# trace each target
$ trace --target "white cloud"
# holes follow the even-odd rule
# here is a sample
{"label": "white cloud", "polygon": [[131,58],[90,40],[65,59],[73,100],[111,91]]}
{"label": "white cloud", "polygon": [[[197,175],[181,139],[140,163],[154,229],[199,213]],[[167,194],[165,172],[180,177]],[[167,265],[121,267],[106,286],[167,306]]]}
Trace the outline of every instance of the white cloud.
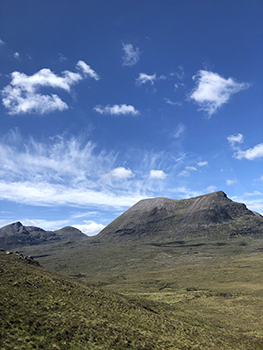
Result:
{"label": "white cloud", "polygon": [[[0,140],[0,199],[21,204],[37,206],[70,206],[76,208],[89,208],[93,211],[110,208],[121,210],[131,206],[142,199],[152,197],[161,197],[164,193],[168,197],[184,198],[202,193],[183,187],[178,188],[161,180],[155,181],[150,178],[151,170],[160,169],[169,169],[169,179],[174,179],[178,171],[181,161],[177,159],[174,153],[148,151],[140,149],[121,150],[117,152],[106,150],[99,150],[93,142],[86,140],[85,134],[75,137],[57,135],[41,142],[37,141],[31,137],[25,138],[16,131],[12,131]],[[129,159],[131,153],[134,154],[132,166],[134,170],[130,169],[127,165],[119,166],[120,162],[125,164],[124,159]],[[76,217],[70,216],[73,221],[69,221],[65,224],[83,224],[83,221],[77,222]],[[163,178],[165,173],[160,172],[152,172],[152,176]]]}
{"label": "white cloud", "polygon": [[185,76],[184,70],[182,66],[178,66],[179,72],[177,72],[175,73],[178,79],[182,80],[184,78],[184,74]]}
{"label": "white cloud", "polygon": [[43,114],[52,112],[57,110],[62,111],[68,109],[68,105],[64,102],[55,94],[49,95],[43,95],[35,93],[28,93],[25,98],[20,88],[16,89],[8,86],[3,90],[3,97],[4,95],[3,102],[4,106],[10,111],[9,114],[13,115],[23,113],[34,113]]}
{"label": "white cloud", "polygon": [[247,196],[252,196],[263,195],[263,193],[260,192],[255,190],[255,191],[251,193],[245,192],[244,195]]}
{"label": "white cloud", "polygon": [[129,169],[127,169],[123,167],[119,167],[114,169],[107,175],[110,175],[110,177],[118,179],[126,179],[130,178],[134,176],[133,172]]}
{"label": "white cloud", "polygon": [[144,73],[140,73],[138,78],[136,79],[136,83],[137,85],[141,85],[146,83],[149,82],[153,85],[155,80],[157,80],[156,74],[150,75],[148,75]]}
{"label": "white cloud", "polygon": [[150,179],[165,179],[167,176],[168,175],[161,170],[151,170],[150,173]]}
{"label": "white cloud", "polygon": [[240,149],[238,149],[234,155],[234,158],[238,159],[242,159],[244,158],[248,160],[254,160],[254,159],[263,157],[263,143],[261,143],[245,151],[243,151]]}
{"label": "white cloud", "polygon": [[94,108],[95,111],[101,114],[122,115],[126,115],[128,114],[135,115],[139,114],[139,111],[135,109],[135,107],[131,105],[121,104],[123,105],[116,105],[103,107],[99,105]]}
{"label": "white cloud", "polygon": [[59,62],[63,62],[68,60],[61,52],[60,54],[59,52],[58,57]]}
{"label": "white cloud", "polygon": [[228,137],[227,138],[230,144],[235,151],[233,157],[240,160],[246,158],[244,159],[250,160],[254,160],[254,159],[263,157],[263,143],[257,145],[252,148],[248,149],[244,151],[239,147],[236,146],[236,143],[243,143],[244,140],[243,135],[239,133],[240,134],[234,135],[232,135]]}
{"label": "white cloud", "polygon": [[178,174],[178,177],[189,177],[190,176],[190,172],[186,170],[184,170]]}
{"label": "white cloud", "polygon": [[100,78],[96,72],[88,65],[83,61],[79,60],[76,66],[77,69],[82,70],[82,73],[86,76],[88,76],[96,80],[99,80]]}
{"label": "white cloud", "polygon": [[234,143],[243,143],[244,139],[242,134],[239,133],[235,135],[232,135],[228,137],[227,138],[232,147],[236,144]]}
{"label": "white cloud", "polygon": [[182,83],[177,83],[175,84],[174,85],[175,90],[174,88],[175,91],[179,89],[179,87],[183,87],[186,86]]}
{"label": "white cloud", "polygon": [[136,64],[139,61],[140,57],[140,53],[139,48],[134,49],[132,44],[123,44],[123,48],[124,54],[122,57],[123,61],[123,66],[132,66]]}
{"label": "white cloud", "polygon": [[204,70],[200,70],[192,79],[196,82],[196,86],[190,95],[190,99],[194,100],[199,106],[201,110],[205,111],[211,117],[223,104],[227,103],[232,95],[240,91],[248,88],[250,84],[244,83],[237,83],[234,79],[230,78],[226,79],[222,77],[217,73],[212,73],[214,72]]}
{"label": "white cloud", "polygon": [[206,161],[202,161],[204,162],[198,162],[197,165],[201,167],[206,165],[209,163]]}
{"label": "white cloud", "polygon": [[19,220],[24,226],[32,226],[39,227],[45,230],[55,230],[59,229],[68,225],[68,220],[61,220],[51,221],[40,219],[30,219],[27,218]]}
{"label": "white cloud", "polygon": [[15,52],[14,57],[15,59],[19,59],[20,58],[20,54],[17,52]]}
{"label": "white cloud", "polygon": [[164,100],[167,104],[171,105],[175,105],[180,106],[182,105],[181,102],[174,102],[167,98],[164,99]]}
{"label": "white cloud", "polygon": [[93,205],[94,206],[100,206],[102,205],[110,207],[129,207],[145,197],[136,193],[131,193],[124,189],[119,190],[119,193],[110,192],[105,189],[101,191],[97,189],[92,190],[83,185],[76,187],[72,184],[62,185],[46,182],[39,183],[26,181],[15,181],[11,182],[5,181],[0,181],[0,200],[6,200],[23,204],[39,206],[51,206],[66,205],[80,207]]}
{"label": "white cloud", "polygon": [[0,39],[0,45],[4,45],[6,43]]}
{"label": "white cloud", "polygon": [[173,134],[173,137],[177,139],[181,137],[181,136],[184,132],[185,130],[185,126],[183,124],[179,124],[176,130]]}
{"label": "white cloud", "polygon": [[196,167],[192,166],[186,166],[184,170],[178,174],[178,177],[188,177],[192,174],[189,173],[192,171],[197,171]]}
{"label": "white cloud", "polygon": [[191,171],[197,171],[196,167],[192,166],[186,166],[185,169]]}
{"label": "white cloud", "polygon": [[210,192],[214,192],[217,188],[217,187],[213,185],[209,185],[211,186],[208,186],[206,190]]}
{"label": "white cloud", "polygon": [[68,71],[64,71],[61,76],[56,75],[49,69],[45,68],[30,76],[16,71],[11,74],[11,83],[2,90],[2,102],[10,115],[29,113],[37,113],[42,114],[51,112],[57,110],[61,111],[68,108],[67,104],[59,98],[56,94],[44,95],[37,91],[43,87],[48,87],[56,89],[61,89],[70,92],[72,86],[76,84],[88,76],[97,80],[99,79],[98,75],[83,61],[79,61],[76,66],[77,69],[81,70],[81,73],[77,73]]}
{"label": "white cloud", "polygon": [[236,183],[238,181],[236,180],[229,180],[229,178],[226,182],[226,185],[230,186]]}
{"label": "white cloud", "polygon": [[74,225],[72,226],[78,229],[89,236],[92,236],[98,234],[105,226],[103,224],[99,224],[92,221],[86,224]]}

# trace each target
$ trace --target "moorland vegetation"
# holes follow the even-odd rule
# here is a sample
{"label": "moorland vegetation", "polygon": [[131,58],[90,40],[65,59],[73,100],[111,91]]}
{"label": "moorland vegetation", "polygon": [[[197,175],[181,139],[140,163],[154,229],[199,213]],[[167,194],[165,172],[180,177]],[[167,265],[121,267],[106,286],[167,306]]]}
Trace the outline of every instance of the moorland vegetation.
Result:
{"label": "moorland vegetation", "polygon": [[162,199],[145,200],[136,204],[97,235],[80,241],[63,239],[19,247],[19,252],[25,256],[32,255],[42,265],[32,264],[32,259],[24,259],[18,254],[8,254],[4,251],[0,252],[0,311],[2,316],[0,326],[0,349],[165,349],[263,349],[263,281],[262,277],[263,257],[263,218],[258,214],[251,212],[242,204],[230,201],[223,192],[180,201]]}

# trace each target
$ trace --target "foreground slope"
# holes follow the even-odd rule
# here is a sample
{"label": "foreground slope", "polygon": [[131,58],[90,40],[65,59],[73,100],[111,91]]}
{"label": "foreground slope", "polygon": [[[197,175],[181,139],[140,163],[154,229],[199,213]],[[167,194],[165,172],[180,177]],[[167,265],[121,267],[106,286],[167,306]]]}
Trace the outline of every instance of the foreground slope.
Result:
{"label": "foreground slope", "polygon": [[166,198],[158,198],[141,200],[136,204],[103,229],[97,237],[99,239],[104,239],[114,241],[132,240],[137,239],[156,240],[179,239],[192,236],[197,237],[211,236],[216,237],[226,238],[238,235],[263,235],[263,217],[247,209],[244,204],[234,202],[228,198],[223,191],[217,192],[193,198],[181,200],[174,200]]}
{"label": "foreground slope", "polygon": [[83,240],[87,238],[87,236],[79,230],[75,228],[71,227],[65,227],[59,230],[55,231],[46,231],[38,227],[30,226],[23,226],[20,222],[16,222],[5,226],[0,229],[0,248],[7,249],[12,249],[19,248],[23,246],[37,245],[45,243],[49,243],[69,241],[78,241]]}
{"label": "foreground slope", "polygon": [[[130,300],[119,295],[98,290],[50,272],[31,263],[19,255],[0,252],[0,314],[0,348],[4,350],[10,349],[14,350],[46,349],[147,349],[249,349],[258,350],[263,348],[263,336],[255,331],[242,330],[238,327],[224,327],[220,324],[214,324],[206,323],[206,317],[200,321],[177,316],[177,309],[171,304],[170,306],[156,301],[151,304],[137,298]],[[187,297],[186,303],[198,300],[197,295],[191,295]],[[215,296],[211,293],[203,298],[213,300]]]}

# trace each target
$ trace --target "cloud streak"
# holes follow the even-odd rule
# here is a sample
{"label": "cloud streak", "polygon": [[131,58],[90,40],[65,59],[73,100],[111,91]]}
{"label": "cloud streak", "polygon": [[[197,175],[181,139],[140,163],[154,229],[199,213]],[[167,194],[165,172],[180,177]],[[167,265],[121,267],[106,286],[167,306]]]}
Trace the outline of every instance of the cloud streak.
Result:
{"label": "cloud streak", "polygon": [[247,89],[250,85],[246,83],[237,83],[234,79],[230,78],[226,79],[221,76],[217,73],[212,72],[204,70],[200,70],[193,78],[196,84],[195,88],[194,88],[189,97],[192,100],[200,106],[199,110],[205,111],[208,115],[210,117],[215,113],[225,104],[229,101],[232,95],[241,91],[242,90]]}
{"label": "cloud streak", "polygon": [[68,105],[56,94],[45,95],[40,92],[41,88],[45,88],[60,89],[70,93],[73,86],[82,80],[89,77],[99,81],[99,77],[95,71],[83,61],[78,61],[76,67],[79,72],[77,73],[66,70],[59,76],[54,73],[49,69],[45,68],[30,76],[17,71],[11,73],[11,82],[1,91],[2,95],[2,101],[9,114],[13,115],[29,113],[43,114],[52,112],[57,110],[62,111],[68,109]]}

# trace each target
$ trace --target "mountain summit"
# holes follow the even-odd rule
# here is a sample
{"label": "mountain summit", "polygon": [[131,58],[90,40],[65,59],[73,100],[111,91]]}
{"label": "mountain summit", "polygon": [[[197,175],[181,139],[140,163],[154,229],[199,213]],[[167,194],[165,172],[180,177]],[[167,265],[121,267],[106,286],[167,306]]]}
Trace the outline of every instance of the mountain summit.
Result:
{"label": "mountain summit", "polygon": [[172,239],[180,238],[188,236],[196,236],[219,235],[223,238],[240,234],[244,235],[251,234],[263,234],[263,218],[248,209],[244,204],[235,202],[229,199],[224,192],[220,191],[188,199],[178,200],[174,200],[166,198],[145,199],[140,201],[125,212],[102,230],[97,237],[103,239],[117,240],[138,239],[151,239],[155,240]]}
{"label": "mountain summit", "polygon": [[30,226],[23,226],[20,222],[16,222],[9,225],[0,228],[0,248],[6,249],[10,249],[19,248],[23,246],[32,245],[36,245],[46,243],[52,243],[62,241],[78,241],[82,240],[87,239],[87,236],[79,230],[73,227],[65,227],[59,230],[53,231],[46,231],[38,227]]}

